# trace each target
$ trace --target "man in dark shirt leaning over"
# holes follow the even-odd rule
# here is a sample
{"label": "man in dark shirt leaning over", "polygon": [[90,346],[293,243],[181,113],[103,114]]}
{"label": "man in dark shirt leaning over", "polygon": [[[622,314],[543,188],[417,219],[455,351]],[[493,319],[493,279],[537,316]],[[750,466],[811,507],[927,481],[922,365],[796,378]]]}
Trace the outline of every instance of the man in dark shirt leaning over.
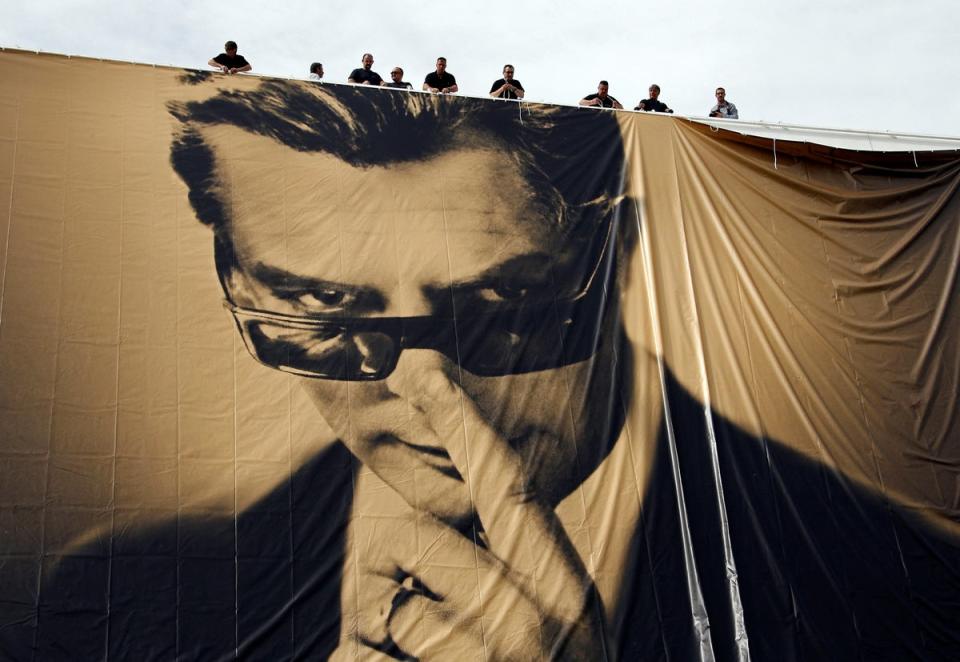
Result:
{"label": "man in dark shirt leaning over", "polygon": [[403,69],[399,67],[395,67],[390,71],[391,82],[381,84],[386,87],[401,89],[412,89],[413,87],[411,83],[402,80],[404,73]]}
{"label": "man in dark shirt leaning over", "polygon": [[639,102],[634,110],[641,110],[650,112],[673,113],[673,111],[664,103],[658,99],[660,92],[660,86],[652,83],[648,90],[650,97]]}
{"label": "man in dark shirt leaning over", "polygon": [[459,90],[455,77],[446,71],[446,66],[447,62],[445,57],[439,57],[436,62],[436,70],[427,75],[422,87],[423,91],[446,94],[447,93],[455,93]]}
{"label": "man in dark shirt leaning over", "polygon": [[514,67],[510,64],[506,64],[503,69],[503,77],[492,84],[489,96],[494,98],[517,99],[523,99],[524,95],[524,89],[522,85],[519,81],[514,79]]}
{"label": "man in dark shirt leaning over", "polygon": [[383,81],[382,77],[377,73],[372,70],[372,66],[374,59],[371,53],[365,53],[362,57],[362,67],[353,70],[348,77],[348,83],[358,84],[381,85]]}
{"label": "man in dark shirt leaning over", "polygon": [[231,40],[226,42],[224,46],[225,52],[218,55],[208,61],[208,65],[217,69],[224,73],[233,74],[250,71],[253,68],[245,58],[237,53],[238,48],[237,43]]}
{"label": "man in dark shirt leaning over", "polygon": [[597,93],[588,95],[579,101],[579,105],[584,106],[590,106],[607,108],[622,109],[620,102],[608,94],[609,84],[607,80],[601,80],[598,85]]}

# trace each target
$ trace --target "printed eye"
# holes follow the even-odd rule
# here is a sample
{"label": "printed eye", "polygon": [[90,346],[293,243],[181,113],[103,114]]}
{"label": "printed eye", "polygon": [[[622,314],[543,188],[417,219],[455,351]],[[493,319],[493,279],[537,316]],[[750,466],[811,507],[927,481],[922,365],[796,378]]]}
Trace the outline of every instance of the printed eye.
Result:
{"label": "printed eye", "polygon": [[348,293],[340,290],[330,289],[320,289],[316,290],[292,292],[289,298],[297,307],[307,312],[320,313],[326,313],[340,311],[351,304],[354,297]]}
{"label": "printed eye", "polygon": [[495,287],[480,288],[475,292],[482,301],[490,303],[515,303],[523,301],[530,294],[530,288],[526,287],[522,287],[516,284],[505,283]]}

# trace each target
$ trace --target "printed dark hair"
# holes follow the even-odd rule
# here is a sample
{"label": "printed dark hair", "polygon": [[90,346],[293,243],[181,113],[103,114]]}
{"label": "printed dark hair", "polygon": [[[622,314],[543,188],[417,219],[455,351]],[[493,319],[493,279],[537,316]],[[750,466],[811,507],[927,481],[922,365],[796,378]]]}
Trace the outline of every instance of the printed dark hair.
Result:
{"label": "printed dark hair", "polygon": [[219,198],[215,151],[203,140],[202,126],[231,125],[268,138],[300,152],[325,152],[355,167],[364,168],[429,159],[454,148],[495,146],[514,160],[538,195],[539,201],[567,231],[587,230],[592,221],[579,222],[586,209],[594,219],[606,216],[620,198],[624,156],[619,126],[613,114],[585,113],[572,108],[544,105],[524,105],[522,118],[516,107],[480,99],[420,94],[398,95],[379,90],[336,85],[318,86],[304,82],[272,80],[248,91],[225,90],[204,101],[168,104],[169,110],[182,124],[171,146],[171,164],[189,188],[189,199],[200,221],[215,230],[218,270],[235,265],[226,204]]}
{"label": "printed dark hair", "polygon": [[605,86],[609,87],[609,84],[607,80],[601,80],[598,85],[599,86]]}
{"label": "printed dark hair", "polygon": [[238,44],[234,41],[230,40],[226,42],[225,41],[224,48],[226,50],[234,50],[238,49]]}
{"label": "printed dark hair", "polygon": [[315,62],[310,65],[309,72],[312,73],[316,73],[320,70],[322,69],[322,64],[318,62]]}

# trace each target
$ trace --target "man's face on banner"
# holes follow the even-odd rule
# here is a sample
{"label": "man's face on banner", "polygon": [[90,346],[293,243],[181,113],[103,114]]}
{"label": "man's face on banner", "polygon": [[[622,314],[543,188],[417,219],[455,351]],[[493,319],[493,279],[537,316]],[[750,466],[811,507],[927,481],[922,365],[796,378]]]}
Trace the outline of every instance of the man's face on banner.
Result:
{"label": "man's face on banner", "polygon": [[[497,145],[451,149],[427,160],[357,168],[327,153],[298,151],[234,127],[222,126],[203,131],[214,152],[238,267],[225,281],[229,298],[239,307],[298,317],[326,317],[376,325],[378,319],[436,319],[436,334],[446,334],[454,349],[438,352],[437,343],[400,349],[370,333],[354,343],[353,380],[302,378],[302,384],[327,422],[354,454],[413,505],[452,521],[463,521],[472,514],[468,490],[432,431],[431,423],[403,392],[428,379],[444,378],[460,385],[504,439],[522,456],[526,475],[539,496],[554,504],[580,483],[596,465],[594,445],[604,443],[611,384],[610,341],[597,354],[535,370],[503,374],[475,367],[498,349],[481,343],[465,351],[466,338],[494,334],[496,325],[484,313],[521,304],[539,292],[575,291],[581,284],[583,269],[563,270],[564,265],[583,263],[584,245],[565,240],[556,216],[524,177],[515,160]],[[256,342],[297,341],[308,332],[273,327],[256,325]],[[591,398],[606,405],[595,415],[588,408],[587,388],[595,369],[606,377]]]}

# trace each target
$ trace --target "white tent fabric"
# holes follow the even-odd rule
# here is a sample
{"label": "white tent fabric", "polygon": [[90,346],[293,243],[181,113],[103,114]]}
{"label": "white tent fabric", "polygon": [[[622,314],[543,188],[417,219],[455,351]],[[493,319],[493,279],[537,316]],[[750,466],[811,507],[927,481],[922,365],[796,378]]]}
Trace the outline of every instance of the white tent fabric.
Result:
{"label": "white tent fabric", "polygon": [[813,127],[757,121],[748,121],[725,119],[689,117],[691,121],[743,134],[782,141],[812,143],[831,147],[856,150],[888,152],[953,151],[960,150],[960,137],[951,137],[883,132],[875,132],[819,127]]}

